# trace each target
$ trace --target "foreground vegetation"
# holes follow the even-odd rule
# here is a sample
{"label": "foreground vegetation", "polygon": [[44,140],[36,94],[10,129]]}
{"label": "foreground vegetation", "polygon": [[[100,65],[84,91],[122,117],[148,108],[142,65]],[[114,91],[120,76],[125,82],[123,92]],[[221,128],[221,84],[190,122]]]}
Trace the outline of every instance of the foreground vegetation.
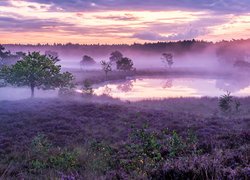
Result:
{"label": "foreground vegetation", "polygon": [[[6,101],[0,102],[0,179],[118,179],[250,179],[250,131],[250,112],[249,108],[250,98],[239,99],[232,96],[229,92],[219,98],[203,98],[199,99],[187,98],[134,102],[124,102],[104,96],[96,98],[93,94],[92,84],[112,80],[132,78],[131,76],[150,75],[164,75],[173,73],[172,70],[165,71],[137,71],[133,66],[133,61],[117,51],[111,54],[110,61],[101,61],[102,71],[83,71],[71,73],[67,72],[61,73],[61,67],[55,64],[59,61],[56,53],[48,52],[42,55],[38,52],[23,54],[15,64],[3,64],[0,75],[3,81],[3,85],[30,86],[32,98],[35,88],[50,89],[59,88],[60,97],[56,99],[32,99],[12,102]],[[163,53],[163,62],[171,69],[173,62],[173,54]],[[83,84],[83,94],[75,94],[73,86]],[[91,57],[84,55],[82,65],[95,63]],[[9,53],[1,53],[5,56],[17,57]],[[112,72],[112,67],[116,65],[117,72]],[[77,77],[73,83],[73,74]],[[178,69],[173,74],[178,75]]]}
{"label": "foreground vegetation", "polygon": [[134,103],[125,103],[117,101],[109,101],[109,103],[93,104],[90,99],[72,100],[55,99],[45,100],[33,99],[13,102],[4,101],[0,102],[0,115],[1,119],[0,132],[0,158],[0,178],[49,179],[142,179],[248,179],[250,174],[249,160],[250,155],[249,112],[250,98],[239,99],[242,105],[237,113],[225,114],[218,109],[218,99],[203,98],[199,99],[173,99],[158,101],[146,101]]}

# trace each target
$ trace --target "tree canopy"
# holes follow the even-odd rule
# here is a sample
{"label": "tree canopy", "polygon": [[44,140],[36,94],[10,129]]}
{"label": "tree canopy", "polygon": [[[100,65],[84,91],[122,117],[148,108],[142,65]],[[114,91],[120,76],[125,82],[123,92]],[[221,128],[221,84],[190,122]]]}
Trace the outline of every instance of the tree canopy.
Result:
{"label": "tree canopy", "polygon": [[117,68],[117,70],[129,71],[133,70],[133,61],[130,59],[126,57],[125,57],[121,59],[116,62]]}
{"label": "tree canopy", "polygon": [[1,77],[4,79],[5,83],[16,86],[29,86],[31,89],[31,95],[33,98],[35,88],[42,89],[47,90],[45,89],[65,88],[65,87],[69,88],[73,87],[72,81],[74,76],[68,72],[60,73],[61,69],[61,66],[56,64],[59,60],[56,58],[51,57],[53,56],[42,55],[38,52],[33,52],[23,57],[23,59],[19,61],[15,64],[9,67],[5,66],[1,69]]}
{"label": "tree canopy", "polygon": [[115,51],[111,53],[110,58],[109,58],[111,63],[115,63],[123,58],[123,54],[119,51]]}
{"label": "tree canopy", "polygon": [[81,66],[88,66],[96,64],[96,61],[91,57],[87,55],[84,55],[80,63]]}

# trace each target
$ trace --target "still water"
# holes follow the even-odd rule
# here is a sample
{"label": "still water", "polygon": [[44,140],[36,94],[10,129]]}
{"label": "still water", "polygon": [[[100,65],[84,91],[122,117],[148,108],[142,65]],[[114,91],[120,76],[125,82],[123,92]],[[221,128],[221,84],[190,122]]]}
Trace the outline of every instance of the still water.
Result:
{"label": "still water", "polygon": [[250,96],[250,82],[240,79],[219,79],[197,78],[172,78],[168,79],[164,78],[138,78],[133,80],[120,81],[103,84],[98,87],[94,89],[95,94],[100,95],[104,94],[109,95],[115,98],[119,98],[122,100],[128,100],[133,101],[147,99],[160,99],[165,98],[188,97],[201,97],[205,96],[212,97],[217,97],[223,95],[227,91],[231,92],[232,95],[241,97]]}
{"label": "still water", "polygon": [[[164,77],[147,78],[138,78],[122,81],[114,81],[93,86],[94,90],[94,94],[99,95],[106,95],[123,100],[138,101],[138,100],[151,99],[175,98],[178,97],[201,97],[205,96],[212,97],[217,97],[223,95],[227,91],[231,92],[233,96],[243,97],[250,96],[250,82],[249,78],[232,78],[228,79],[210,78],[199,78],[195,77],[189,78],[162,78]],[[13,100],[26,99],[30,97],[30,88],[23,88],[5,87],[0,89],[0,100]],[[53,98],[58,96],[58,90],[51,90],[47,91],[39,90],[35,90],[35,97],[42,98]],[[81,92],[81,90],[77,91],[75,92]]]}

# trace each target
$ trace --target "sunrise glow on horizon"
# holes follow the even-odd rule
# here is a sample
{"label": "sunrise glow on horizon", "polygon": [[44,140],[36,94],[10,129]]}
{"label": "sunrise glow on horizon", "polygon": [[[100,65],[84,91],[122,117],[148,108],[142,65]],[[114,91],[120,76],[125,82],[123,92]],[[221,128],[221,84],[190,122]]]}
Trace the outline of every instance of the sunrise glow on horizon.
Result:
{"label": "sunrise glow on horizon", "polygon": [[32,44],[41,43],[66,43],[70,42],[84,44],[126,44],[163,41],[173,41],[195,39],[211,41],[215,41],[237,39],[245,39],[250,38],[249,34],[250,30],[250,0],[238,1],[234,0],[228,1],[209,1],[205,0],[198,4],[193,1],[186,1],[182,0],[175,2],[168,0],[152,0],[142,3],[141,1],[109,0],[76,0],[78,1],[70,0],[69,1],[63,0],[7,0],[5,1],[0,1],[0,36],[2,44],[6,44],[19,43],[24,44],[28,43]]}

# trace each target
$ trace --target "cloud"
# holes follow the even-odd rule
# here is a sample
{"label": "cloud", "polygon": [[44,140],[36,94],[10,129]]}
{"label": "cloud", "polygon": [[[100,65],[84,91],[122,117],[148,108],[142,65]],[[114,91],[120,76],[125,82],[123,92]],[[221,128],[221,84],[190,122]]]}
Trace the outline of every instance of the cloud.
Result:
{"label": "cloud", "polygon": [[166,37],[166,40],[188,40],[198,38],[200,36],[201,36],[205,35],[209,33],[209,31],[203,28],[201,29],[191,29],[183,33],[173,34],[169,36]]}
{"label": "cloud", "polygon": [[4,16],[0,16],[0,25],[1,23],[0,30],[2,30],[8,32],[47,32],[45,31],[50,32],[51,30],[55,31],[58,28],[67,27],[71,27],[73,24],[61,22],[59,21],[47,19],[39,20],[41,19],[31,19],[17,18]]}
{"label": "cloud", "polygon": [[157,41],[165,39],[167,37],[162,36],[159,34],[155,32],[138,32],[140,33],[136,33],[130,38],[135,38],[137,39],[144,40]]}
{"label": "cloud", "polygon": [[155,32],[143,32],[135,33],[132,37],[132,38],[141,39],[139,40],[157,41],[170,41],[183,40],[187,40],[194,39],[198,37],[206,34],[210,32],[209,31],[205,29],[191,29],[183,33],[171,34],[173,35],[165,36],[161,35]]}
{"label": "cloud", "polygon": [[4,1],[0,1],[0,6],[7,6],[11,4],[7,1],[9,0],[6,1],[2,2]]}
{"label": "cloud", "polygon": [[250,0],[204,0],[197,2],[197,0],[180,0],[176,1],[170,0],[148,0],[146,1],[136,0],[81,0],[27,0],[25,1],[36,2],[46,4],[50,4],[55,7],[59,7],[67,11],[83,11],[114,10],[168,10],[172,9],[179,10],[187,9],[192,10],[207,10],[214,11],[218,13],[243,13],[250,12]]}
{"label": "cloud", "polygon": [[139,18],[134,16],[131,14],[125,14],[122,16],[111,15],[107,16],[94,16],[98,19],[108,19],[118,21],[134,21],[139,20]]}
{"label": "cloud", "polygon": [[57,19],[33,19],[21,17],[18,18],[16,17],[0,16],[0,31],[5,32],[36,32],[47,33],[56,32],[60,34],[71,35],[79,35],[84,36],[99,37],[105,35],[105,37],[119,37],[118,33],[125,32],[130,33],[134,33],[134,29],[126,26],[125,25],[107,26],[109,27],[103,26],[87,26],[89,25],[79,27],[77,24],[62,22]]}

